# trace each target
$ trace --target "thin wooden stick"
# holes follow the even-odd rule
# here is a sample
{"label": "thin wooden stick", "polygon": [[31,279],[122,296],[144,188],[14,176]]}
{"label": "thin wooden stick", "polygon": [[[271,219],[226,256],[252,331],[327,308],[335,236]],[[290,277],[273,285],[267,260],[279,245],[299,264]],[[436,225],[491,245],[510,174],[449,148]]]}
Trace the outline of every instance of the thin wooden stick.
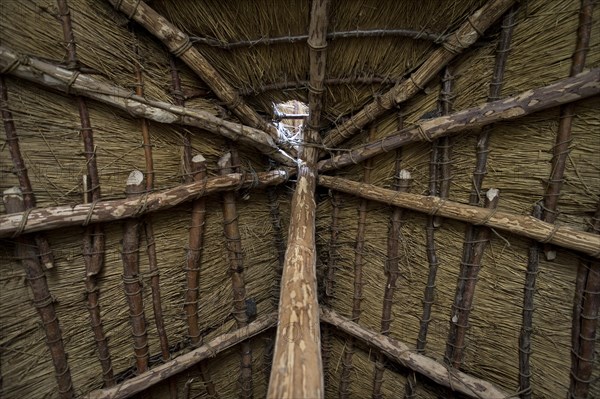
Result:
{"label": "thin wooden stick", "polygon": [[442,46],[433,51],[426,61],[407,79],[403,81],[374,101],[370,103],[344,123],[332,130],[324,140],[324,145],[328,147],[335,147],[358,132],[362,128],[389,110],[394,106],[406,101],[417,93],[446,65],[458,55],[474,44],[481,35],[486,30],[513,4],[515,0],[490,0],[467,19],[465,23],[445,40]]}
{"label": "thin wooden stick", "polygon": [[[278,201],[278,196],[276,187],[270,187],[266,190],[267,192],[269,211],[274,238],[274,243],[277,253],[277,258],[276,269],[275,271],[279,281],[282,273],[285,257],[285,244],[283,234],[283,230],[281,218]],[[273,301],[275,306],[277,306],[279,299],[279,295],[280,289],[279,284],[275,283],[273,286]]]}
{"label": "thin wooden stick", "polygon": [[[361,199],[358,210],[358,223],[354,250],[355,254],[354,261],[354,285],[352,315],[351,319],[358,324],[361,313],[361,303],[363,299],[363,284],[364,286],[363,276],[365,236],[368,202],[366,199]],[[354,370],[353,364],[354,344],[352,337],[348,337],[345,342],[339,391],[340,398],[349,398],[350,394],[351,376]],[[365,161],[363,169],[363,182],[369,184],[373,164],[372,159]],[[370,140],[374,137],[376,130],[375,126],[371,124],[369,135]]]}
{"label": "thin wooden stick", "polygon": [[[240,90],[240,94],[244,96],[257,95],[268,91],[285,90],[291,90],[298,89],[307,90],[310,82],[307,80],[288,81],[271,83],[256,87]],[[353,84],[371,85],[375,84],[382,85],[390,85],[398,83],[399,80],[390,78],[371,76],[356,76],[358,77],[338,78],[325,78],[322,83],[327,86],[334,85],[344,85]]]}
{"label": "thin wooden stick", "polygon": [[525,237],[531,238],[541,242],[548,242],[566,248],[581,252],[596,258],[600,258],[600,236],[566,227],[551,224],[541,221],[530,216],[520,215],[502,211],[484,209],[439,198],[407,193],[400,193],[390,190],[345,179],[321,175],[319,179],[319,185],[337,190],[360,197],[433,215],[437,214],[449,218],[466,222],[501,229]]}
{"label": "thin wooden stick", "polygon": [[[524,288],[522,319],[523,319],[519,338],[519,390],[521,399],[530,399],[532,395],[532,390],[530,380],[532,373],[530,365],[531,347],[531,337],[533,330],[534,297],[535,293],[535,287],[539,266],[539,252],[540,246],[536,241],[532,241],[529,247],[528,260]],[[542,212],[541,205],[538,203],[533,206],[532,216],[540,220]]]}
{"label": "thin wooden stick", "polygon": [[[381,323],[381,334],[385,336],[389,335],[392,319],[392,308],[397,281],[400,275],[399,271],[400,251],[399,244],[402,240],[401,229],[404,213],[402,208],[395,207],[390,217],[390,224],[387,243],[387,256],[385,268],[385,272],[387,279],[384,292]],[[394,174],[395,185],[395,190],[401,192],[408,192],[410,187],[411,179],[410,172],[401,168],[402,150],[397,150]],[[376,359],[373,380],[373,391],[372,395],[373,399],[379,399],[383,398],[381,391],[383,380],[385,357],[384,353],[379,353]]]}
{"label": "thin wooden stick", "polygon": [[[136,374],[140,374],[148,370],[149,352],[147,337],[146,322],[145,318],[142,291],[141,276],[139,268],[139,243],[140,221],[136,217],[125,220],[122,244],[123,276],[124,289],[129,307],[136,364]],[[128,196],[144,193],[144,177],[141,171],[136,170],[131,172],[127,180],[126,191]]]}
{"label": "thin wooden stick", "polygon": [[53,89],[75,93],[101,102],[122,110],[134,116],[146,118],[158,122],[199,127],[208,131],[225,137],[234,141],[239,141],[250,145],[279,162],[292,166],[296,164],[290,155],[279,149],[271,137],[265,132],[255,128],[224,120],[213,115],[206,111],[187,108],[163,102],[151,100],[132,94],[130,90],[124,89],[112,84],[102,82],[90,76],[67,70],[47,62],[30,57],[24,57],[0,45],[0,66],[5,72],[21,78]]}
{"label": "thin wooden stick", "polygon": [[93,391],[88,395],[89,399],[124,399],[151,387],[171,377],[188,369],[199,362],[206,359],[213,358],[220,353],[265,331],[275,326],[277,321],[275,313],[258,317],[254,322],[250,323],[245,327],[229,333],[224,334],[201,346],[164,364],[159,365],[143,374],[124,381],[124,382],[113,388]]}
{"label": "thin wooden stick", "polygon": [[[553,224],[558,216],[557,207],[562,186],[564,182],[564,174],[566,166],[566,162],[570,152],[570,145],[572,140],[571,133],[573,118],[575,111],[575,104],[570,103],[561,107],[559,113],[559,124],[555,144],[552,149],[553,155],[551,162],[551,170],[544,196],[544,202],[542,220]],[[585,64],[586,56],[589,50],[592,22],[592,16],[594,4],[594,0],[582,0],[579,16],[579,25],[575,50],[572,56],[572,62],[570,72],[571,77],[575,76],[583,71]],[[554,260],[556,257],[556,251],[546,245],[544,250],[547,260]]]}
{"label": "thin wooden stick", "polygon": [[[168,361],[171,356],[163,315],[160,288],[160,275],[156,252],[156,244],[151,215],[146,215],[143,222],[148,260],[154,319],[161,350],[162,360],[164,362]],[[142,136],[142,145],[144,149],[146,190],[147,193],[152,192],[154,188],[154,171],[151,141],[149,123],[147,119],[141,117],[140,124]],[[136,89],[135,87],[136,95],[144,98],[144,81],[141,67],[138,59],[135,65]],[[177,379],[174,377],[169,380],[170,395],[171,399],[177,399]],[[139,56],[139,50],[136,44],[134,51]],[[135,40],[137,40],[134,29],[131,30]]]}
{"label": "thin wooden stick", "polygon": [[[478,274],[480,270],[485,249],[488,245],[491,233],[490,229],[486,227],[481,227],[477,229],[472,248],[472,253],[468,256],[467,261],[463,260],[461,267],[465,270],[464,275],[460,276],[457,286],[461,287],[456,293],[450,325],[447,342],[445,359],[447,364],[451,365],[458,370],[461,367],[463,360],[466,336],[470,313],[473,307],[474,297]],[[492,188],[487,191],[485,198],[485,208],[492,210],[496,208],[498,203],[498,190]]]}
{"label": "thin wooden stick", "polygon": [[[103,371],[103,379],[106,387],[113,386],[115,382],[108,343],[103,329],[99,304],[99,290],[97,284],[98,276],[104,264],[105,240],[104,228],[100,223],[92,226],[86,226],[83,239],[83,255],[86,271],[85,277],[86,293],[91,325],[98,351],[98,355]],[[83,193],[84,203],[88,201],[94,203],[101,200],[100,180],[96,160],[96,155],[92,128],[88,109],[84,97],[76,96],[81,126],[81,134],[84,144],[84,152],[88,174],[82,177],[87,191]],[[75,37],[73,31],[70,10],[66,0],[57,0],[57,6],[63,32],[67,63],[67,69],[75,74],[80,72],[81,65],[77,56]]]}
{"label": "thin wooden stick", "polygon": [[[579,264],[576,283],[575,297],[573,311],[572,346],[569,398],[584,398],[588,396],[592,375],[593,364],[596,359],[594,354],[598,319],[600,308],[600,263],[596,260],[582,259]],[[597,209],[591,221],[589,231],[600,236],[600,202],[598,202]]]}
{"label": "thin wooden stick", "polygon": [[[8,101],[7,87],[4,75],[0,75],[0,108],[5,130],[7,146],[8,146],[16,176],[19,182],[20,188],[23,194],[23,199],[25,210],[34,208],[37,204],[28,174],[28,171],[20,151],[19,140],[13,118],[12,113],[9,108]],[[54,267],[54,258],[51,248],[45,235],[40,233],[35,235],[34,239],[38,248],[41,260],[45,268],[50,269]]]}
{"label": "thin wooden stick", "polygon": [[131,217],[138,217],[144,214],[170,208],[185,202],[214,193],[246,187],[261,187],[280,184],[288,180],[289,173],[285,170],[274,170],[269,172],[261,172],[251,176],[240,174],[233,174],[209,178],[201,182],[190,183],[163,190],[126,199],[105,201],[89,204],[70,205],[41,208],[36,208],[26,213],[24,212],[8,215],[0,215],[0,237],[5,237],[16,234],[54,229],[62,227],[119,220]]}
{"label": "thin wooden stick", "polygon": [[[182,164],[183,168],[183,181],[187,184],[193,181],[192,158],[191,133],[186,130],[183,134],[183,160]],[[179,106],[185,106],[185,100],[181,86],[181,82],[174,56],[169,57],[171,73],[171,92],[175,104]]]}
{"label": "thin wooden stick", "polygon": [[[390,37],[403,37],[418,40],[426,40],[438,43],[442,42],[445,38],[444,33],[435,33],[422,30],[396,29],[373,29],[369,30],[358,30],[329,32],[326,36],[326,40],[331,40],[347,38]],[[288,36],[264,38],[236,41],[238,42],[225,42],[217,39],[191,36],[190,39],[193,43],[197,43],[228,50],[245,47],[253,47],[259,45],[292,44],[308,40],[309,35],[288,35]]]}
{"label": "thin wooden stick", "polygon": [[[55,300],[49,289],[44,271],[39,262],[33,239],[26,235],[16,237],[16,256],[21,262],[26,274],[26,278],[33,295],[33,305],[36,309],[42,321],[47,343],[55,370],[55,375],[58,386],[58,394],[61,399],[75,398],[72,381],[58,318],[54,304]],[[13,187],[3,192],[3,200],[5,208],[8,213],[21,212],[25,210],[23,195],[19,188]]]}
{"label": "thin wooden stick", "polygon": [[[229,262],[229,273],[231,276],[231,280],[233,292],[233,315],[238,328],[244,328],[248,323],[248,317],[246,311],[246,290],[244,276],[243,256],[242,252],[241,237],[238,224],[238,215],[236,203],[235,193],[230,191],[223,193],[223,203],[224,233]],[[240,383],[241,395],[244,399],[252,397],[253,388],[252,379],[252,353],[249,343],[245,342],[241,348],[241,360]],[[230,152],[221,157],[218,163],[221,174],[226,175],[232,172],[232,153]],[[238,157],[235,153],[236,164],[239,165]]]}
{"label": "thin wooden stick", "polygon": [[319,162],[319,171],[324,172],[360,162],[371,157],[390,151],[407,144],[420,141],[430,141],[436,138],[468,130],[473,130],[492,123],[513,119],[546,109],[594,96],[600,94],[600,67],[582,73],[574,77],[566,78],[544,87],[533,89],[505,99],[487,103],[445,116],[417,122],[415,127],[410,127],[379,140],[357,147],[342,154]]}
{"label": "thin wooden stick", "polygon": [[141,25],[164,44],[172,54],[183,61],[197,74],[238,118],[244,123],[268,133],[273,140],[292,155],[295,155],[295,150],[287,143],[274,126],[262,118],[255,110],[250,107],[236,91],[192,44],[189,37],[169,21],[154,10],[143,1],[137,0],[108,0],[114,7]]}
{"label": "thin wooden stick", "polygon": [[515,396],[488,382],[471,376],[457,370],[450,370],[445,366],[425,356],[415,353],[404,343],[392,338],[370,331],[326,308],[321,308],[321,320],[334,326],[346,333],[351,335],[380,350],[393,360],[441,385],[472,398],[494,398],[501,399],[514,398]]}

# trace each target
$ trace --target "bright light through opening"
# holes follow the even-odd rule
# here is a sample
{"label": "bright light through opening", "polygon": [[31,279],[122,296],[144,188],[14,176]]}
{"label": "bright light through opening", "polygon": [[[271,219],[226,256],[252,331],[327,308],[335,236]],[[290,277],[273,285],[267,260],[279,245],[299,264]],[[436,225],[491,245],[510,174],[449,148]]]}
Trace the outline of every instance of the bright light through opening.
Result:
{"label": "bright light through opening", "polygon": [[306,119],[308,115],[308,107],[306,104],[296,100],[292,100],[283,103],[273,104],[274,110],[274,123],[282,137],[295,146],[300,142],[300,135]]}

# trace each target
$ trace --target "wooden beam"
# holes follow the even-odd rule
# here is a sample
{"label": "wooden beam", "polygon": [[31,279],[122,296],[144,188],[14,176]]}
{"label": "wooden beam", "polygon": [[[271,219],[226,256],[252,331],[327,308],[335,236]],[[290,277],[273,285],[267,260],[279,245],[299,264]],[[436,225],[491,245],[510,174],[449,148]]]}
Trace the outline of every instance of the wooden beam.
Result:
{"label": "wooden beam", "polygon": [[290,155],[279,149],[270,135],[259,129],[224,120],[202,110],[187,108],[163,102],[151,100],[135,95],[131,91],[109,83],[102,82],[90,76],[65,69],[50,63],[31,57],[25,57],[5,47],[0,46],[0,68],[7,73],[28,81],[62,92],[73,93],[84,96],[125,111],[133,116],[147,119],[162,123],[199,127],[212,133],[223,136],[233,141],[239,141],[252,146],[272,158],[286,165],[295,165],[294,160]]}
{"label": "wooden beam", "polygon": [[291,202],[288,242],[281,284],[278,325],[270,380],[267,394],[267,398],[324,398],[324,384],[317,290],[315,228],[316,207],[315,194],[317,173],[316,164],[320,152],[309,144],[317,142],[322,105],[323,81],[325,70],[326,50],[327,12],[329,0],[313,0],[312,5],[308,44],[310,48],[310,81],[308,126],[302,132],[302,141],[308,144],[301,148],[296,187]]}
{"label": "wooden beam", "polygon": [[265,120],[254,110],[248,106],[239,94],[192,44],[189,37],[172,23],[158,13],[142,0],[108,0],[114,7],[141,25],[164,44],[172,54],[184,61],[211,89],[220,100],[245,124],[268,133],[271,138],[293,155],[295,151],[280,135],[276,127]]}
{"label": "wooden beam", "polygon": [[485,398],[504,399],[517,397],[486,381],[456,370],[451,371],[444,365],[423,355],[418,354],[406,344],[390,337],[370,331],[351,321],[342,317],[332,310],[321,308],[321,320],[336,327],[345,333],[359,339],[383,352],[390,358],[398,362],[404,366],[426,377],[439,384],[472,398],[481,399]]}
{"label": "wooden beam", "polygon": [[271,314],[259,317],[253,322],[244,327],[229,333],[224,334],[201,346],[187,353],[154,368],[140,375],[127,380],[112,388],[93,391],[87,395],[88,399],[116,399],[127,398],[175,375],[184,371],[203,360],[215,357],[219,353],[263,332],[276,325],[276,313]]}
{"label": "wooden beam", "polygon": [[484,31],[488,29],[514,2],[514,0],[491,0],[473,14],[451,35],[447,38],[441,46],[434,50],[424,63],[407,79],[403,81],[380,97],[368,104],[361,110],[340,126],[330,131],[323,144],[328,147],[335,147],[361,130],[365,126],[379,117],[394,106],[406,101],[420,91],[446,65],[458,55],[474,44]]}
{"label": "wooden beam", "polygon": [[534,239],[540,242],[548,242],[569,249],[581,252],[596,258],[600,258],[600,236],[571,228],[555,225],[541,221],[531,216],[521,215],[495,210],[491,210],[442,199],[437,197],[406,193],[402,193],[345,179],[321,175],[319,179],[319,185],[351,194],[361,198],[366,198],[383,203],[433,215],[438,215],[448,218],[499,229],[522,236]]}
{"label": "wooden beam", "polygon": [[580,100],[600,94],[600,68],[595,68],[573,77],[565,78],[547,86],[523,92],[515,96],[484,104],[448,115],[417,122],[414,127],[409,127],[384,138],[355,148],[332,158],[320,161],[318,165],[321,172],[337,169],[351,164],[355,164],[369,158],[392,150],[407,144],[420,141],[431,141],[436,138],[461,132],[465,130],[474,130],[493,123],[518,118],[539,111]]}
{"label": "wooden beam", "polygon": [[5,215],[0,215],[0,238],[12,235],[37,231],[49,230],[62,227],[84,225],[91,223],[105,222],[123,219],[170,208],[182,203],[214,193],[237,189],[243,187],[262,187],[284,183],[288,177],[288,173],[283,170],[274,170],[269,172],[262,172],[252,176],[236,173],[209,178],[204,181],[186,184],[129,199],[110,200],[87,204],[57,206],[44,208],[37,208],[23,212]]}

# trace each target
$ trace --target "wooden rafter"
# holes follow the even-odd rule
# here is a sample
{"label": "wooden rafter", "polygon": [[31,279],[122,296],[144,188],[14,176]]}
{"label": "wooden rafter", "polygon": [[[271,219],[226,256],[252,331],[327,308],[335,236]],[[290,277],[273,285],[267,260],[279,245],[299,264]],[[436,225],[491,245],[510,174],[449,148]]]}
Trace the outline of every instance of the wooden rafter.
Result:
{"label": "wooden rafter", "polygon": [[288,180],[288,172],[280,170],[276,170],[268,172],[262,172],[252,176],[236,173],[209,178],[203,181],[181,185],[170,189],[162,190],[128,199],[111,200],[88,204],[68,205],[34,209],[9,215],[0,215],[0,237],[6,237],[15,234],[48,230],[69,226],[86,225],[90,223],[105,222],[140,216],[146,213],[167,209],[182,203],[213,193],[237,189],[243,187],[261,187],[280,184]]}
{"label": "wooden rafter", "polygon": [[407,79],[398,84],[383,95],[367,105],[343,124],[331,130],[323,143],[327,147],[335,147],[358,132],[358,131],[396,105],[406,101],[420,91],[439,71],[459,54],[475,43],[480,36],[513,4],[515,0],[491,0],[471,15],[463,25],[447,38],[441,46],[433,52],[423,64]]}
{"label": "wooden rafter", "polygon": [[192,44],[188,35],[179,29],[173,24],[154,10],[143,1],[137,0],[108,0],[114,7],[141,25],[164,44],[174,56],[178,57],[188,65],[212,90],[243,123],[268,133],[273,140],[293,156],[295,151],[282,139],[275,126],[260,117],[257,112],[247,105],[241,96],[237,92]]}
{"label": "wooden rafter", "polygon": [[361,198],[366,198],[386,204],[397,206],[432,215],[439,215],[443,217],[503,230],[542,242],[548,242],[566,248],[581,252],[596,258],[600,258],[600,236],[571,228],[549,224],[532,217],[496,210],[488,210],[473,206],[429,196],[406,193],[399,193],[395,191],[340,178],[321,175],[319,179],[319,185],[351,194]]}
{"label": "wooden rafter", "polygon": [[319,398],[324,397],[324,386],[317,290],[315,228],[316,204],[314,196],[316,187],[318,150],[309,144],[317,142],[322,105],[323,81],[325,70],[326,50],[326,34],[328,22],[327,11],[329,0],[313,0],[308,42],[310,49],[310,69],[309,116],[307,126],[303,131],[303,140],[306,144],[301,149],[296,188],[292,197],[287,248],[281,285],[281,291],[279,307],[279,317],[273,361],[267,396],[271,398],[298,398],[302,397]]}
{"label": "wooden rafter", "polygon": [[121,399],[129,397],[173,376],[184,371],[198,363],[204,360],[212,358],[221,352],[253,337],[276,325],[276,315],[275,313],[259,317],[247,326],[222,335],[189,352],[152,369],[140,375],[127,380],[115,387],[101,390],[92,391],[88,396],[89,399]]}
{"label": "wooden rafter", "polygon": [[19,54],[5,47],[0,46],[0,67],[4,68],[5,72],[26,80],[63,92],[69,92],[90,98],[125,111],[133,116],[145,118],[162,123],[168,123],[199,127],[208,131],[225,137],[233,141],[239,141],[250,145],[272,158],[286,165],[294,165],[293,159],[277,147],[274,141],[265,131],[221,119],[205,111],[187,108],[163,102],[149,100],[133,94],[129,90],[121,88],[115,85],[102,82],[90,76],[65,69],[47,62],[30,57],[23,57]]}
{"label": "wooden rafter", "polygon": [[505,399],[516,397],[488,382],[459,371],[449,372],[446,366],[427,357],[416,353],[406,344],[390,337],[370,331],[351,321],[342,317],[331,309],[321,308],[321,320],[336,327],[345,333],[357,338],[385,353],[389,358],[443,386],[450,388],[471,398],[481,399],[486,398]]}
{"label": "wooden rafter", "polygon": [[414,127],[410,127],[381,139],[355,148],[326,160],[319,161],[319,172],[332,170],[360,162],[371,157],[390,151],[404,145],[420,141],[430,141],[436,138],[461,132],[465,130],[474,130],[492,123],[518,118],[539,111],[580,100],[600,94],[600,68],[595,68],[573,77],[565,78],[547,86],[526,91],[512,97],[487,103],[448,115],[417,122]]}

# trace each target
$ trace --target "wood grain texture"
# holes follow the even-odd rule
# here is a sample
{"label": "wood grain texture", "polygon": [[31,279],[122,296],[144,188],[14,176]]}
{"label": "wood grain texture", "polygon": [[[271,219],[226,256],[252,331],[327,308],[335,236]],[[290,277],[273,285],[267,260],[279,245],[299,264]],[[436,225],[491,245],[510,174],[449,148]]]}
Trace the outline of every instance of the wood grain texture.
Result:
{"label": "wood grain texture", "polygon": [[502,389],[488,382],[456,370],[449,372],[448,367],[425,356],[416,353],[404,343],[390,337],[370,331],[326,308],[321,308],[321,319],[348,334],[359,339],[383,352],[390,358],[398,362],[404,366],[424,376],[441,385],[472,398],[494,398],[498,399],[517,398]]}
{"label": "wood grain texture", "polygon": [[[119,220],[173,207],[179,204],[214,193],[236,189],[240,187],[261,187],[279,184],[287,181],[288,173],[283,170],[275,170],[268,172],[261,172],[251,176],[237,173],[209,178],[204,181],[180,185],[170,189],[163,190],[133,198],[105,201],[89,204],[67,205],[43,208],[35,208],[28,213],[22,212],[0,216],[0,237],[6,237],[12,234],[56,229],[61,227],[81,225],[100,222]],[[28,220],[22,225],[23,216]]]}
{"label": "wood grain texture", "polygon": [[541,242],[548,242],[569,249],[581,252],[596,258],[600,258],[600,236],[571,228],[555,225],[541,221],[531,216],[521,215],[501,211],[484,209],[477,207],[434,197],[407,193],[401,193],[372,185],[368,185],[345,179],[321,175],[319,179],[319,185],[351,194],[361,198],[366,198],[383,203],[401,207],[424,213],[433,214],[470,223],[496,228]]}
{"label": "wood grain texture", "polygon": [[416,126],[404,129],[384,138],[355,148],[332,158],[320,161],[318,165],[320,172],[332,170],[360,162],[371,157],[390,151],[407,144],[420,141],[431,141],[436,138],[461,132],[467,130],[475,130],[492,123],[519,118],[532,113],[580,100],[600,94],[600,68],[595,68],[573,77],[566,78],[544,87],[528,90],[515,96],[484,104],[448,115],[417,122]]}

